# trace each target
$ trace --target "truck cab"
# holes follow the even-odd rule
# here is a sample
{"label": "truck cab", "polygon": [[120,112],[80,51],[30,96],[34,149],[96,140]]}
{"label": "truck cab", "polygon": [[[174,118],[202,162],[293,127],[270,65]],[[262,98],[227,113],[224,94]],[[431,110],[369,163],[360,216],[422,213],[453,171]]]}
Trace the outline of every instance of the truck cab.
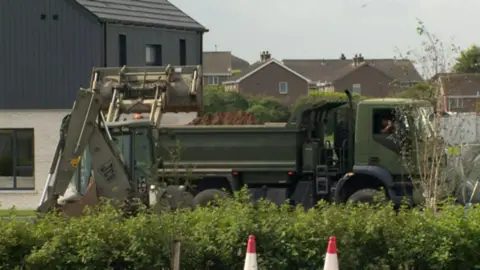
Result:
{"label": "truck cab", "polygon": [[[339,180],[336,187],[335,201],[346,201],[354,196],[353,200],[367,201],[378,189],[384,189],[386,197],[398,203],[405,197],[413,199],[413,191],[409,172],[405,169],[405,163],[401,158],[402,145],[400,145],[399,134],[405,134],[409,132],[407,122],[414,123],[417,128],[428,136],[433,130],[433,125],[429,120],[434,114],[433,108],[428,101],[392,98],[364,100],[358,103],[356,110],[354,137],[354,165],[351,172],[347,172],[346,176]],[[392,125],[390,129],[386,130],[387,125]]]}

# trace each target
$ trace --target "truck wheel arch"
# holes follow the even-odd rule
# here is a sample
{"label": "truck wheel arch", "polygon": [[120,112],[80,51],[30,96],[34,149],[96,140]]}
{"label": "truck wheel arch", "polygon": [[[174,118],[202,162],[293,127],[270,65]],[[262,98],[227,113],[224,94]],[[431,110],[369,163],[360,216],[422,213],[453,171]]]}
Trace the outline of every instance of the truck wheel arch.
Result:
{"label": "truck wheel arch", "polygon": [[229,192],[232,192],[239,189],[239,185],[232,175],[228,174],[213,174],[211,175],[206,175],[195,181],[192,183],[194,184],[192,188],[194,191],[194,195],[195,195],[205,190],[212,189],[222,190],[225,189]]}
{"label": "truck wheel arch", "polygon": [[[393,192],[394,183],[393,179],[391,175],[388,171],[383,168],[376,166],[356,165],[353,169],[353,175],[341,178],[337,183],[334,196],[337,203],[343,202],[348,199],[348,193],[352,193],[360,189],[369,188],[373,188],[384,187],[387,196],[393,199],[394,195],[394,190]],[[359,178],[368,179],[366,182],[358,183],[358,187],[352,191],[347,189],[351,189],[354,182],[349,182],[359,180]]]}

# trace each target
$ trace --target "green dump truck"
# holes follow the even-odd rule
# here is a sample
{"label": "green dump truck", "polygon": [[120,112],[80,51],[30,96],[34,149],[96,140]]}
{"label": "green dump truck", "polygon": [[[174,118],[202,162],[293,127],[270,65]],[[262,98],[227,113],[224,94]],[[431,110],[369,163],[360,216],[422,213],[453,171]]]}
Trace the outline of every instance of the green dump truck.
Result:
{"label": "green dump truck", "polygon": [[[160,158],[160,175],[163,180],[189,181],[192,195],[196,204],[204,205],[217,195],[222,196],[239,189],[246,185],[255,200],[263,197],[279,204],[288,201],[295,204],[300,203],[307,208],[311,207],[321,200],[335,202],[358,201],[370,201],[383,189],[388,198],[399,204],[403,197],[412,198],[412,186],[399,159],[399,150],[389,134],[380,133],[382,122],[395,116],[394,109],[407,104],[414,104],[422,109],[413,113],[430,116],[434,110],[427,101],[390,98],[360,101],[353,109],[351,94],[347,91],[347,101],[328,101],[313,105],[306,105],[298,109],[286,125],[212,126],[162,126],[157,131],[157,154]],[[335,130],[332,142],[325,138],[325,128],[329,121],[334,121]],[[347,112],[346,123],[337,123],[337,117],[332,117],[342,109]],[[429,123],[419,123],[419,127],[424,127],[425,132],[429,132]],[[429,117],[417,117],[419,122]]]}

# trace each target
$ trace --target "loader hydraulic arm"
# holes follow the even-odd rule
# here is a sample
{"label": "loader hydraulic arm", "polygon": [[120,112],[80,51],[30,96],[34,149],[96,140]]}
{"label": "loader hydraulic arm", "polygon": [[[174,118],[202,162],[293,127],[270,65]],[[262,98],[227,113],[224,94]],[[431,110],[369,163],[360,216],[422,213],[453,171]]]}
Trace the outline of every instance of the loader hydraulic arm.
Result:
{"label": "loader hydraulic arm", "polygon": [[[117,198],[128,198],[138,189],[132,186],[132,173],[125,161],[131,159],[120,152],[110,133],[110,127],[118,126],[119,122],[129,122],[132,114],[144,115],[149,128],[159,127],[162,114],[168,112],[201,112],[203,107],[201,80],[201,68],[196,66],[184,66],[180,67],[166,66],[168,67],[112,68],[94,68],[90,89],[80,89],[75,100],[72,111],[62,122],[60,133],[60,137],[38,209],[39,212],[47,212],[58,204],[59,197],[64,195],[71,184],[81,158],[87,148],[90,152],[92,174],[99,194],[105,194]],[[150,148],[154,148],[152,139]]]}

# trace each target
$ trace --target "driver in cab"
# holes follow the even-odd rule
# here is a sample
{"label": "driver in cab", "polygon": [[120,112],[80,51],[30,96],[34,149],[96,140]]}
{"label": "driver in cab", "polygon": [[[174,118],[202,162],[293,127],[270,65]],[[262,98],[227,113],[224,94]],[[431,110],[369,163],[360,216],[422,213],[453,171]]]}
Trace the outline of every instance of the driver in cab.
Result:
{"label": "driver in cab", "polygon": [[394,133],[394,125],[392,120],[387,118],[383,118],[382,121],[382,127],[380,132],[383,134],[390,134]]}

